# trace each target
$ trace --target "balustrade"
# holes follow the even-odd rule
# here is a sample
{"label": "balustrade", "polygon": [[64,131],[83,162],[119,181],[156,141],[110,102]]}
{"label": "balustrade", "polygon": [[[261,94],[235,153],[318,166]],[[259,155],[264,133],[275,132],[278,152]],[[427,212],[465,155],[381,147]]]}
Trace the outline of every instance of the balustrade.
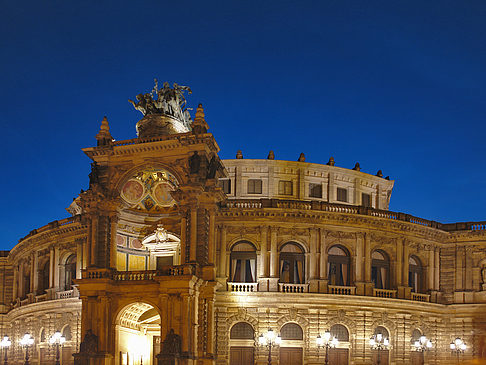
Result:
{"label": "balustrade", "polygon": [[378,289],[374,288],[373,291],[373,296],[377,297],[386,298],[396,298],[396,294],[397,292],[396,290],[382,289]]}
{"label": "balustrade", "polygon": [[430,302],[430,296],[429,294],[413,293],[412,291],[411,295],[411,299],[414,301],[429,302]]}
{"label": "balustrade", "polygon": [[258,283],[237,283],[229,282],[227,283],[228,287],[228,290],[234,292],[257,292],[258,290]]}
{"label": "balustrade", "polygon": [[303,293],[308,292],[308,289],[309,285],[307,284],[295,284],[283,283],[279,283],[279,290],[280,292],[291,293]]}
{"label": "balustrade", "polygon": [[355,295],[356,291],[356,287],[350,286],[337,286],[329,285],[328,288],[330,290],[328,290],[330,294],[343,295]]}

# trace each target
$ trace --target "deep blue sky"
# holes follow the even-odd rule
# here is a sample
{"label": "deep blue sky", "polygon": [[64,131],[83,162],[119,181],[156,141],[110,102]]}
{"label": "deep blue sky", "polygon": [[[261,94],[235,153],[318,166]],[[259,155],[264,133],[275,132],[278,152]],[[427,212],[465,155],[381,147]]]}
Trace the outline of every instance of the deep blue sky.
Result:
{"label": "deep blue sky", "polygon": [[188,102],[194,107],[200,102],[204,103],[207,120],[221,148],[221,158],[233,158],[239,148],[247,158],[265,158],[271,148],[278,159],[296,160],[302,151],[309,162],[325,163],[332,154],[338,166],[352,168],[358,160],[364,172],[375,173],[379,169],[396,181],[390,209],[444,222],[486,220],[486,153],[486,1],[416,1],[198,1],[3,1],[0,8],[0,120],[2,124],[2,171],[1,248],[8,249],[32,229],[69,215],[64,209],[88,182],[89,160],[80,149],[94,145],[102,116],[108,115],[112,134],[118,140],[135,138],[135,123],[142,117],[126,100],[153,88],[153,78],[192,86],[193,93]]}

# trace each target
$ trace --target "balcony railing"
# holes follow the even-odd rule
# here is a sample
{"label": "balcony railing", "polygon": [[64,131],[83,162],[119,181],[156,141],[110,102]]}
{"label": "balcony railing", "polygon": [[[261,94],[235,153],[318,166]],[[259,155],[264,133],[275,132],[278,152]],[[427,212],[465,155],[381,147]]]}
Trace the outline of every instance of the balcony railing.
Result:
{"label": "balcony railing", "polygon": [[356,287],[352,286],[338,286],[330,285],[328,286],[329,290],[328,290],[330,294],[343,295],[355,295],[356,291]]}
{"label": "balcony railing", "polygon": [[56,292],[56,299],[63,299],[74,298],[75,296],[74,290],[66,290],[68,291],[64,291]]}
{"label": "balcony railing", "polygon": [[413,293],[412,291],[411,295],[411,299],[414,301],[426,302],[430,302],[430,296],[429,294]]}
{"label": "balcony railing", "polygon": [[304,293],[308,292],[309,284],[297,284],[283,283],[279,283],[279,290],[280,292],[291,293]]}
{"label": "balcony railing", "polygon": [[374,288],[373,291],[373,296],[377,297],[386,298],[396,298],[396,294],[397,292],[396,290],[382,289],[378,289]]}
{"label": "balcony railing", "polygon": [[237,292],[257,292],[258,290],[258,283],[241,283],[229,282],[227,283],[228,287],[228,291]]}
{"label": "balcony railing", "polygon": [[407,222],[419,225],[438,229],[449,232],[470,230],[475,231],[482,231],[486,230],[486,221],[472,222],[442,223],[417,217],[404,213],[378,209],[368,207],[325,202],[323,201],[307,201],[264,198],[266,199],[231,199],[226,202],[225,208],[254,209],[277,208],[284,209],[312,210],[341,213],[365,215],[375,217]]}
{"label": "balcony railing", "polygon": [[194,275],[197,270],[197,264],[185,264],[181,265],[169,266],[164,267],[160,270],[149,270],[127,271],[117,271],[109,269],[87,269],[82,271],[82,275],[83,279],[107,279],[119,281],[134,281],[153,280],[157,277],[162,276],[173,276]]}

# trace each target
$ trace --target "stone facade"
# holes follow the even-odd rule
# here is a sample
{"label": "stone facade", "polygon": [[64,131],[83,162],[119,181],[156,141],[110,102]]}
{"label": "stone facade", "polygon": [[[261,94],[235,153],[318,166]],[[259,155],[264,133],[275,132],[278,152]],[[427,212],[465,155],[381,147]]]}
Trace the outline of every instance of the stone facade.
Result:
{"label": "stone facade", "polygon": [[[390,339],[389,349],[380,354],[381,364],[449,364],[454,360],[448,343],[460,336],[469,346],[461,358],[467,360],[486,356],[486,226],[485,222],[444,224],[387,210],[394,181],[361,172],[358,166],[351,170],[336,167],[332,161],[326,165],[307,163],[302,155],[297,162],[275,160],[273,154],[263,160],[245,160],[240,152],[235,160],[220,161],[216,142],[210,132],[200,105],[190,132],[146,136],[115,143],[110,134],[107,119],[103,119],[96,146],[82,150],[93,160],[89,187],[68,207],[73,216],[34,230],[0,258],[2,290],[1,325],[13,342],[7,353],[11,362],[22,363],[25,352],[17,342],[26,331],[33,335],[35,343],[29,350],[32,363],[51,363],[56,355],[48,340],[57,329],[67,338],[62,350],[62,363],[95,364],[224,364],[267,363],[268,350],[258,346],[258,336],[271,328],[282,335],[282,344],[272,352],[273,364],[323,364],[324,352],[316,346],[316,337],[328,329],[340,339],[339,346],[331,351],[332,364],[371,364],[378,354],[370,349],[369,340],[378,329]],[[434,345],[420,357],[412,350],[411,341],[417,333],[426,335]]]}

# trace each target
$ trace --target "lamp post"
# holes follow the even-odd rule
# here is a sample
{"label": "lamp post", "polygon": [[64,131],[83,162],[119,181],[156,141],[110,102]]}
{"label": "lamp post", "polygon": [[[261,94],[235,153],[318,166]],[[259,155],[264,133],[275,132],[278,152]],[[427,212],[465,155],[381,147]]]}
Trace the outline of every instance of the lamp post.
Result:
{"label": "lamp post", "polygon": [[330,348],[334,348],[338,345],[339,341],[336,337],[332,336],[329,330],[325,330],[323,337],[319,333],[316,339],[316,341],[318,349],[322,347],[326,348],[325,359],[325,365],[329,365],[329,361],[328,352]]}
{"label": "lamp post", "polygon": [[34,341],[34,339],[30,334],[26,333],[19,341],[21,346],[25,348],[25,358],[24,365],[29,365],[29,347],[33,345]]}
{"label": "lamp post", "polygon": [[277,347],[281,344],[281,339],[280,335],[276,335],[274,331],[272,329],[268,329],[267,333],[259,335],[259,345],[262,347],[266,346],[268,349],[268,365],[271,365],[271,355],[272,347]]}
{"label": "lamp post", "polygon": [[450,348],[453,355],[454,353],[457,357],[457,363],[459,363],[459,356],[465,352],[467,348],[467,346],[465,342],[459,337],[458,336],[455,340],[450,343]]}
{"label": "lamp post", "polygon": [[0,347],[3,349],[4,353],[4,365],[8,365],[7,353],[9,348],[11,344],[11,342],[8,336],[6,334],[0,343]]}
{"label": "lamp post", "polygon": [[432,342],[424,335],[423,335],[417,340],[415,340],[412,346],[413,350],[422,353],[422,364],[424,364],[425,363],[424,352],[432,348]]}
{"label": "lamp post", "polygon": [[370,338],[369,343],[372,349],[372,350],[376,350],[378,351],[377,360],[377,365],[381,364],[381,351],[386,350],[387,350],[389,345],[389,341],[388,338],[386,338],[380,333],[374,335]]}
{"label": "lamp post", "polygon": [[64,336],[63,337],[60,331],[56,331],[51,337],[49,341],[51,345],[55,345],[56,347],[56,358],[55,365],[60,365],[60,349],[65,341],[66,340]]}

